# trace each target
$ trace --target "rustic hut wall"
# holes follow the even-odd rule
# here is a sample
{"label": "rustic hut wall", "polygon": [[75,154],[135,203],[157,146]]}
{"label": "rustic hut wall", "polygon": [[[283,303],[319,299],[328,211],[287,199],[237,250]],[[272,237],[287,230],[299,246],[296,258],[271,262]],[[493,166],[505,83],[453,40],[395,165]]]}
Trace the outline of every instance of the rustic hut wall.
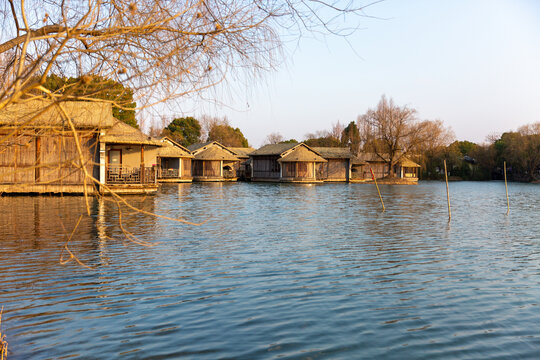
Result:
{"label": "rustic hut wall", "polygon": [[257,156],[253,158],[253,165],[252,163],[253,171],[253,177],[256,178],[276,178],[276,179],[280,177],[280,165],[277,161],[279,156]]}
{"label": "rustic hut wall", "polygon": [[[85,174],[80,168],[80,158],[73,133],[66,131],[57,133],[44,135],[28,133],[14,137],[0,145],[0,183],[9,184],[32,184],[36,183],[59,184],[83,184]],[[97,150],[95,133],[89,132],[79,132],[78,137],[83,155],[83,162],[89,174],[95,174],[95,161]]]}
{"label": "rustic hut wall", "polygon": [[372,169],[374,174],[376,178],[382,178],[388,175],[388,165],[381,163],[370,163],[365,165],[353,165],[352,170],[352,178],[360,180],[367,180],[372,179],[372,174],[371,176],[370,168]]}
{"label": "rustic hut wall", "polygon": [[208,160],[204,161],[204,176],[209,177],[220,177],[221,175],[221,161],[216,161],[212,160],[212,161]]}
{"label": "rustic hut wall", "polygon": [[314,179],[313,166],[313,162],[284,162],[282,164],[283,168],[282,177],[286,179],[295,179],[299,180],[306,179]]}
{"label": "rustic hut wall", "polygon": [[193,164],[192,168],[194,177],[221,177],[221,161],[207,160],[193,160]]}
{"label": "rustic hut wall", "polygon": [[[122,165],[126,167],[140,167],[141,161],[141,145],[139,144],[132,145],[122,144],[107,144],[107,154],[110,149],[118,149],[122,151]],[[144,161],[145,167],[151,167],[157,163],[158,147],[150,145],[144,145]]]}
{"label": "rustic hut wall", "polygon": [[347,180],[348,178],[349,165],[348,164],[348,159],[328,159],[328,162],[321,164],[324,178],[328,180]]}
{"label": "rustic hut wall", "polygon": [[381,163],[370,163],[369,165],[365,167],[364,176],[366,178],[371,178],[371,174],[369,168],[371,168],[376,178],[382,178],[388,175],[388,172],[389,168],[387,164]]}
{"label": "rustic hut wall", "polygon": [[292,178],[296,177],[296,163],[292,162],[284,162],[286,163],[282,163],[283,170],[282,173],[282,177],[287,178]]}
{"label": "rustic hut wall", "polygon": [[183,166],[182,175],[182,177],[190,177],[192,176],[191,173],[192,162],[190,158],[182,158],[181,163],[182,161]]}

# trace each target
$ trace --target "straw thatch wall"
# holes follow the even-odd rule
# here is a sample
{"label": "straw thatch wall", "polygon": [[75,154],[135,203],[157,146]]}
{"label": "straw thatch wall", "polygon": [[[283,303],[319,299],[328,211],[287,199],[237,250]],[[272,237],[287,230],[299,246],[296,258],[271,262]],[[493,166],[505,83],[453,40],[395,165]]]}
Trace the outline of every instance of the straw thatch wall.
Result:
{"label": "straw thatch wall", "polygon": [[[48,131],[44,135],[34,132],[21,133],[13,137],[7,138],[0,146],[0,184],[45,184],[64,185],[83,184],[85,175],[80,165],[81,161],[76,145],[74,134],[69,131],[60,131],[52,133]],[[97,134],[91,131],[82,131],[77,134],[83,155],[83,163],[89,174],[95,177],[99,175],[99,169],[96,165],[98,152],[96,144]],[[8,132],[0,132],[0,138],[8,136]]]}
{"label": "straw thatch wall", "polygon": [[324,180],[329,181],[347,181],[349,178],[349,159],[328,159],[328,162],[319,164],[317,173],[317,177]]}

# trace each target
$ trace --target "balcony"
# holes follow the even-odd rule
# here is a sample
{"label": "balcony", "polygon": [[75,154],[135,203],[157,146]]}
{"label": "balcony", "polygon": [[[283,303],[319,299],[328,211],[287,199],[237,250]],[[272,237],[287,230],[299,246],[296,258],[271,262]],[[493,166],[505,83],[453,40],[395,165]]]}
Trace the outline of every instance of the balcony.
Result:
{"label": "balcony", "polygon": [[156,173],[153,167],[136,167],[118,166],[110,165],[106,167],[106,184],[156,184]]}

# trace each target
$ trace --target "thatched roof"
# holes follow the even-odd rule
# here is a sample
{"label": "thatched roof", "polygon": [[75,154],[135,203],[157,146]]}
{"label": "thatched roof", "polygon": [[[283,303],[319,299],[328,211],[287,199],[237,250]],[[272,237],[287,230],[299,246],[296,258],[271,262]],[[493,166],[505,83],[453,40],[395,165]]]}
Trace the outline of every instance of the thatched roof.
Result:
{"label": "thatched roof", "polygon": [[283,156],[277,162],[328,162],[305,144],[298,144],[300,145],[281,155]]}
{"label": "thatched roof", "polygon": [[187,148],[192,152],[199,150],[199,149],[209,145],[215,142],[211,141],[208,141],[210,142],[200,143],[196,143],[188,146]]}
{"label": "thatched roof", "polygon": [[229,150],[236,154],[237,157],[240,158],[248,159],[250,154],[255,151],[255,149],[251,147],[228,147]]}
{"label": "thatched roof", "polygon": [[353,157],[352,153],[351,153],[349,148],[343,147],[312,147],[312,149],[320,154],[323,158],[328,159],[349,159]]}
{"label": "thatched roof", "polygon": [[[388,154],[381,154],[383,159],[374,153],[360,153],[357,157],[352,160],[354,165],[371,163],[376,162],[385,162],[389,161]],[[404,167],[422,167],[413,161],[406,157],[402,157],[398,162],[398,164]]]}
{"label": "thatched roof", "polygon": [[405,158],[400,161],[400,165],[403,167],[421,167],[420,165],[411,160],[407,158]]}
{"label": "thatched roof", "polygon": [[115,123],[111,128],[105,131],[105,135],[101,136],[99,140],[105,143],[128,144],[135,144],[148,145],[163,146],[163,144],[160,140],[152,138],[146,135],[139,130],[132,127],[121,121],[114,119]]}
{"label": "thatched roof", "polygon": [[194,144],[189,146],[188,149],[191,150],[195,160],[208,160],[239,161],[240,159],[230,150],[216,141],[199,144]]}
{"label": "thatched roof", "polygon": [[279,144],[273,144],[265,145],[262,147],[249,154],[251,156],[259,156],[276,155],[280,155],[286,151],[291,149],[300,144],[298,143],[281,143]]}
{"label": "thatched roof", "polygon": [[188,149],[171,139],[167,137],[165,137],[160,140],[164,144],[158,151],[158,156],[163,157],[188,158],[192,158],[194,157]]}
{"label": "thatched roof", "polygon": [[282,143],[278,144],[272,144],[266,145],[249,154],[250,156],[269,156],[276,155],[280,157],[279,162],[328,162],[319,153],[303,143]]}
{"label": "thatched roof", "polygon": [[351,164],[354,165],[367,165],[368,163],[364,160],[361,159],[357,157],[353,157],[351,161]]}
{"label": "thatched roof", "polygon": [[[0,126],[21,126],[23,125],[31,127],[68,127],[69,125],[65,119],[59,107],[49,100],[41,99],[36,99],[32,100],[22,100],[16,103],[11,104],[4,109],[0,111]],[[112,107],[110,103],[75,101],[67,101],[60,103],[77,129],[108,128],[113,126],[116,119],[112,115]]]}

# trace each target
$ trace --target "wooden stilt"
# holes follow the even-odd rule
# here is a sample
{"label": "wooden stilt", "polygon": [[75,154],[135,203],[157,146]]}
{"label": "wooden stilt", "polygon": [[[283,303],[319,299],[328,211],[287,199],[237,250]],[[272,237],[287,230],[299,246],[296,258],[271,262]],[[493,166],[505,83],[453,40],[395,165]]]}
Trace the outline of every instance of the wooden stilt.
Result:
{"label": "wooden stilt", "polygon": [[506,191],[507,207],[507,211],[506,215],[509,215],[510,208],[509,207],[509,197],[508,193],[507,178],[506,165],[506,161],[504,161],[504,173],[505,187]]}
{"label": "wooden stilt", "polygon": [[383,211],[383,212],[385,211],[385,207],[380,191],[373,172],[371,168],[370,167],[370,171],[378,192],[379,197],[382,205]]}
{"label": "wooden stilt", "polygon": [[451,219],[451,210],[449,193],[448,178],[447,169],[446,160],[444,160],[445,179],[446,183],[447,197],[448,210],[449,220]]}

